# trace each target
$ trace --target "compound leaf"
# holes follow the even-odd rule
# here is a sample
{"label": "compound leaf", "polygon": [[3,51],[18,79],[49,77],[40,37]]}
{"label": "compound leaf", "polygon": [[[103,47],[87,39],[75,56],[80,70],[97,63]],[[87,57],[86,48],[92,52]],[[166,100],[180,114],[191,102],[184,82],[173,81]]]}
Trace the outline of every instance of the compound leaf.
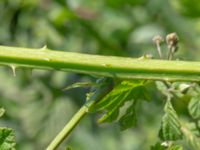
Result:
{"label": "compound leaf", "polygon": [[178,117],[172,105],[170,100],[167,100],[166,104],[165,105],[165,109],[164,107],[165,114],[162,119],[160,132],[159,133],[160,138],[165,141],[172,141],[180,139],[182,139],[182,136],[181,125],[178,119]]}

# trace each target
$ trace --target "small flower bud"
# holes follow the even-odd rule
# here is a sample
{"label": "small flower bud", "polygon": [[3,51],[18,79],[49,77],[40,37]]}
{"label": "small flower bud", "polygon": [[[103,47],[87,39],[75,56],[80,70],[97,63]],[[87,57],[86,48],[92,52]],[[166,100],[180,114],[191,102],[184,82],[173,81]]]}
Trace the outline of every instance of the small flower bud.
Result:
{"label": "small flower bud", "polygon": [[166,36],[166,41],[169,47],[176,46],[177,46],[177,44],[179,40],[179,39],[176,33],[171,33]]}
{"label": "small flower bud", "polygon": [[175,52],[177,52],[178,48],[178,43],[179,39],[176,33],[171,33],[166,36],[166,40],[168,47],[169,51],[168,56],[168,60],[171,60],[172,59]]}
{"label": "small flower bud", "polygon": [[157,35],[152,38],[154,39],[152,39],[155,44],[159,44],[165,40],[159,35]]}
{"label": "small flower bud", "polygon": [[160,43],[164,41],[164,39],[159,35],[157,35],[152,38],[154,39],[152,39],[155,44],[156,44],[157,50],[161,59],[162,59],[162,54],[160,46]]}

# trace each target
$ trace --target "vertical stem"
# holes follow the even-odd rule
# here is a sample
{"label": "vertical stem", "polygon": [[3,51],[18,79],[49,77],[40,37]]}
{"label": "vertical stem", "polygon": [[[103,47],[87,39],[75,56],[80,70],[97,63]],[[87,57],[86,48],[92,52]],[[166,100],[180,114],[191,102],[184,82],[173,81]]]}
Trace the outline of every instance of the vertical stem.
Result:
{"label": "vertical stem", "polygon": [[169,50],[168,56],[168,60],[171,60],[172,58],[172,47],[170,47]]}
{"label": "vertical stem", "polygon": [[169,49],[168,60],[172,60],[172,59],[177,48],[178,47],[172,46],[171,45]]}
{"label": "vertical stem", "polygon": [[156,44],[158,53],[160,58],[161,60],[162,58],[162,54],[160,46],[161,45],[157,42]]}

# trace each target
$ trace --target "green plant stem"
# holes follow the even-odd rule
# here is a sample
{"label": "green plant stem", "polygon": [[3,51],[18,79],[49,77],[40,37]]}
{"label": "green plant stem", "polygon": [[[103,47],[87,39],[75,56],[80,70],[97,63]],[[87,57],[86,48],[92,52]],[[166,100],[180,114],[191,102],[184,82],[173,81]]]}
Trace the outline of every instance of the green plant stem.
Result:
{"label": "green plant stem", "polygon": [[200,62],[178,61],[157,60],[145,59],[138,59],[118,57],[93,55],[76,53],[68,52],[56,51],[50,50],[44,47],[40,49],[18,48],[14,47],[0,46],[0,64],[9,66],[24,67],[43,69],[53,69],[72,72],[90,74],[99,76],[119,78],[122,79],[150,79],[154,80],[177,81],[200,81]]}
{"label": "green plant stem", "polygon": [[112,84],[112,79],[107,78],[103,78],[102,80],[101,78],[101,86],[100,86],[97,88],[93,89],[93,93],[94,92],[92,95],[86,102],[78,111],[71,119],[62,130],[58,134],[54,139],[49,145],[46,150],[55,150],[62,142],[65,139],[69,136],[72,131],[77,125],[84,116],[88,113],[90,109],[94,104],[100,100],[108,93],[112,90],[113,82]]}
{"label": "green plant stem", "polygon": [[61,143],[64,139],[68,137],[68,136],[71,132],[77,125],[80,121],[86,114],[88,109],[86,106],[82,106],[79,110],[72,118],[63,129],[55,138],[52,142],[47,148],[46,150],[55,150]]}

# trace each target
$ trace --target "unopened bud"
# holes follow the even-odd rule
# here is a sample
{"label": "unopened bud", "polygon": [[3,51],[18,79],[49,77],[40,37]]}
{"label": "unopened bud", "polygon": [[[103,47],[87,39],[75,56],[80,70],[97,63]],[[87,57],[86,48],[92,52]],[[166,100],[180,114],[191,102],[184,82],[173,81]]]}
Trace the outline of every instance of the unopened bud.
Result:
{"label": "unopened bud", "polygon": [[157,50],[161,59],[162,59],[162,54],[160,46],[160,43],[164,41],[164,39],[159,35],[157,35],[152,38],[154,39],[152,39],[155,44],[156,44]]}
{"label": "unopened bud", "polygon": [[157,36],[154,36],[152,40],[153,40],[154,43],[159,44],[165,40],[159,35],[155,35]]}
{"label": "unopened bud", "polygon": [[166,36],[166,41],[169,47],[177,46],[177,44],[179,40],[179,39],[176,33],[171,33]]}

